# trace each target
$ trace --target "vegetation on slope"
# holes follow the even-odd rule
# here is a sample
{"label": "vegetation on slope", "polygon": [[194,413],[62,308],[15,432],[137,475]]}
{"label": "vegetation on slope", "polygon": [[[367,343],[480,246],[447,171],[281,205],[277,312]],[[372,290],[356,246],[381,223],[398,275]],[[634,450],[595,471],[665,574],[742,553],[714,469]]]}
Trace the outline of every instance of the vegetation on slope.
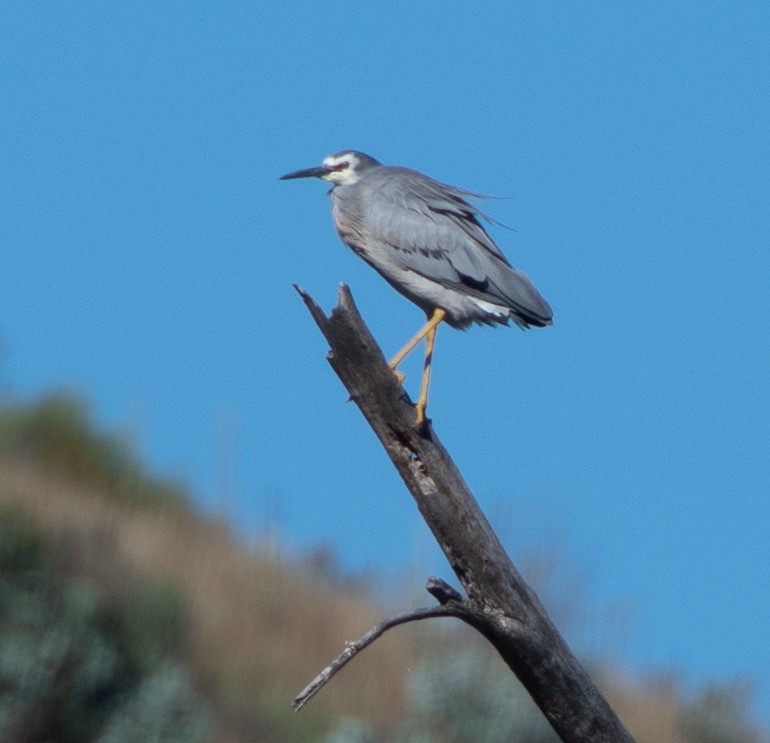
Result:
{"label": "vegetation on slope", "polygon": [[[548,743],[554,736],[505,666],[477,639],[442,622],[405,628],[386,635],[352,664],[299,716],[289,711],[291,697],[340,650],[344,641],[359,636],[389,612],[349,585],[311,573],[299,562],[278,561],[236,542],[225,525],[199,515],[180,486],[150,474],[123,437],[99,432],[82,401],[67,395],[52,395],[33,403],[8,403],[0,409],[0,739],[17,743],[37,741],[162,741],[380,743],[458,743],[506,740]],[[748,722],[741,688],[715,686],[688,700],[672,682],[629,682],[597,665],[594,672],[639,743],[752,743],[761,739]]]}

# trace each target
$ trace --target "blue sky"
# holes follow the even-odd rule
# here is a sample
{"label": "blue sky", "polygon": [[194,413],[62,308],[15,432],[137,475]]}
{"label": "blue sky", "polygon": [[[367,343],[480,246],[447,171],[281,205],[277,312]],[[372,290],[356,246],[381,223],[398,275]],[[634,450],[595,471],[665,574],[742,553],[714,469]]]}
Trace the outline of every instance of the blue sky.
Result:
{"label": "blue sky", "polygon": [[[446,574],[411,501],[324,359],[326,347],[291,285],[297,281],[330,309],[339,281],[346,281],[387,355],[415,331],[423,316],[337,241],[323,183],[278,181],[278,176],[345,148],[361,149],[384,162],[412,166],[450,183],[500,197],[483,207],[511,229],[491,228],[512,263],[526,271],[555,309],[555,326],[546,330],[484,329],[439,332],[429,414],[512,554],[558,551],[563,583],[584,574],[587,604],[628,618],[621,625],[597,617],[567,631],[568,639],[640,671],[675,669],[693,683],[739,676],[755,683],[757,713],[770,722],[770,502],[770,342],[770,206],[770,9],[766,3],[531,4],[491,3],[51,3],[3,2],[0,13],[0,386],[23,397],[61,386],[82,391],[103,424],[133,430],[139,449],[159,470],[186,480],[205,505],[230,501],[245,532],[278,524],[287,550],[332,543],[345,568],[397,572],[421,556],[427,571]],[[408,389],[415,393],[420,361],[406,365]]]}

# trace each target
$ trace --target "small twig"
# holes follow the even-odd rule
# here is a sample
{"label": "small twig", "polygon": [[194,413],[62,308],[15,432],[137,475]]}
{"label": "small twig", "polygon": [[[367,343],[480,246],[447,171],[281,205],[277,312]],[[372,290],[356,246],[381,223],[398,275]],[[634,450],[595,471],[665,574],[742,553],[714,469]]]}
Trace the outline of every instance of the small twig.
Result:
{"label": "small twig", "polygon": [[459,592],[443,580],[437,577],[430,577],[427,582],[426,589],[430,594],[434,596],[441,605],[452,605],[462,604],[463,598]]}
{"label": "small twig", "polygon": [[343,652],[307,685],[294,699],[292,706],[297,712],[344,666],[361,651],[371,644],[389,629],[405,623],[436,617],[458,617],[462,615],[461,608],[456,606],[438,606],[419,609],[395,616],[380,623],[370,630],[356,642],[349,642]]}

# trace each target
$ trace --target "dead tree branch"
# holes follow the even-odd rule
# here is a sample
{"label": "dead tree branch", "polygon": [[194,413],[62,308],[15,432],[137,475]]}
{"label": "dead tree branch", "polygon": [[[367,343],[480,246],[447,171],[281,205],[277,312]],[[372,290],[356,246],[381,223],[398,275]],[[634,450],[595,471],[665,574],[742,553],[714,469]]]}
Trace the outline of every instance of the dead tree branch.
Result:
{"label": "dead tree branch", "polygon": [[371,644],[389,629],[409,622],[438,617],[460,617],[460,612],[449,607],[438,606],[419,609],[395,616],[382,622],[370,630],[356,642],[347,643],[344,651],[331,663],[296,696],[292,705],[297,712],[343,667],[356,655]]}
{"label": "dead tree branch", "polygon": [[428,584],[432,594],[450,611],[484,635],[498,651],[565,743],[633,743],[633,740],[549,619],[539,600],[514,567],[451,458],[436,437],[429,422],[419,430],[414,427],[414,407],[393,376],[382,353],[357,310],[347,286],[341,285],[336,306],[329,317],[307,293],[296,287],[330,346],[329,362],[368,421],[415,500],[422,515],[440,545],[466,593],[466,599],[442,582]]}

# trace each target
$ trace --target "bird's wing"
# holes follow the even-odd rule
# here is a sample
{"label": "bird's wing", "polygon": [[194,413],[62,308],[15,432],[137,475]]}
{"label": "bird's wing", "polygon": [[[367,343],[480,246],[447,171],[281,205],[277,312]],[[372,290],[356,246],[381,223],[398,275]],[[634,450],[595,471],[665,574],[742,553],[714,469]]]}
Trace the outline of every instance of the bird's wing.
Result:
{"label": "bird's wing", "polygon": [[513,269],[479,221],[484,214],[465,199],[475,195],[435,181],[412,170],[389,168],[378,179],[366,184],[371,193],[362,195],[361,204],[365,211],[365,223],[370,237],[388,252],[388,257],[400,267],[414,271],[432,280],[449,285],[463,285],[464,289],[487,298],[510,299],[516,287],[509,285],[523,275]]}

